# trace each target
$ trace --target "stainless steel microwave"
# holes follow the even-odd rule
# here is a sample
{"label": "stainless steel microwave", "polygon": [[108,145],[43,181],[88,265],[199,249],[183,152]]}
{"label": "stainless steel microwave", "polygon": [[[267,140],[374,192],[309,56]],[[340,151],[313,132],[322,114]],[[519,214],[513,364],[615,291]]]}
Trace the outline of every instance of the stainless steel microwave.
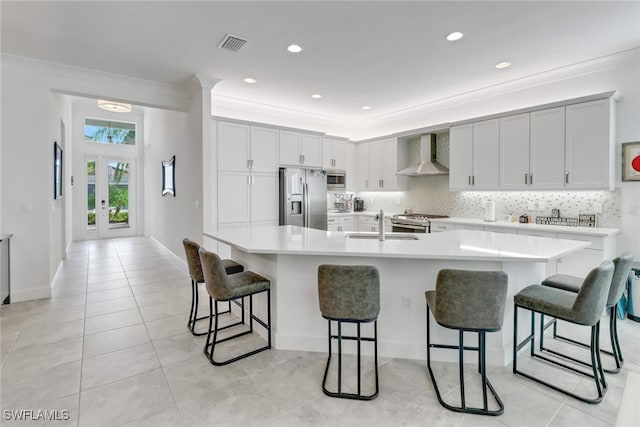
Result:
{"label": "stainless steel microwave", "polygon": [[343,172],[327,172],[326,178],[327,184],[327,190],[346,190],[346,174]]}

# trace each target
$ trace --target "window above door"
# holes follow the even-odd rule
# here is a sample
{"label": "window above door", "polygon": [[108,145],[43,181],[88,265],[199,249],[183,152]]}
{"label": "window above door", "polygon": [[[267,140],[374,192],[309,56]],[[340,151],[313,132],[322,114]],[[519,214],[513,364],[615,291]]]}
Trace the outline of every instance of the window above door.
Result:
{"label": "window above door", "polygon": [[104,144],[125,145],[136,145],[136,124],[123,122],[111,121],[102,119],[86,118],[84,128],[85,142]]}

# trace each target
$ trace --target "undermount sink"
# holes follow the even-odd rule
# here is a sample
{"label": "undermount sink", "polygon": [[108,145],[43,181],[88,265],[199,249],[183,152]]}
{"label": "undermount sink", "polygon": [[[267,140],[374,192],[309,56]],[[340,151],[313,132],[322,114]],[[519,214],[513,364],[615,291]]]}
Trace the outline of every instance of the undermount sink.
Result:
{"label": "undermount sink", "polygon": [[[378,233],[356,233],[352,234],[347,234],[344,238],[351,239],[359,239],[378,240],[379,238]],[[417,236],[405,235],[385,234],[385,240],[419,240]]]}

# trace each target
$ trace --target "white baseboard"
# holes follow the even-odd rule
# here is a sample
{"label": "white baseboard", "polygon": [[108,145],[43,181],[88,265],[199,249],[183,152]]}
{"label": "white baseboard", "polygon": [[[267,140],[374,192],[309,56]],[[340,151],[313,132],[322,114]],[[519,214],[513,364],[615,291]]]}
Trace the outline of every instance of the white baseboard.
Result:
{"label": "white baseboard", "polygon": [[51,298],[51,288],[48,286],[29,289],[20,289],[18,290],[12,289],[10,295],[11,299],[11,303],[41,299],[47,298]]}

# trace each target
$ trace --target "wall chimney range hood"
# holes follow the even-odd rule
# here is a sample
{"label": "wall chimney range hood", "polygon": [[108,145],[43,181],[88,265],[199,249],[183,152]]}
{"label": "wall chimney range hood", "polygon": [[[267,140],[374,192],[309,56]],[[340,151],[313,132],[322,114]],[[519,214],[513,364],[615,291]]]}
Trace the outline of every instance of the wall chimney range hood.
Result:
{"label": "wall chimney range hood", "polygon": [[436,161],[436,135],[432,134],[420,135],[420,146],[419,144],[420,156],[418,162],[402,170],[397,172],[397,175],[408,176],[448,175],[450,170]]}

